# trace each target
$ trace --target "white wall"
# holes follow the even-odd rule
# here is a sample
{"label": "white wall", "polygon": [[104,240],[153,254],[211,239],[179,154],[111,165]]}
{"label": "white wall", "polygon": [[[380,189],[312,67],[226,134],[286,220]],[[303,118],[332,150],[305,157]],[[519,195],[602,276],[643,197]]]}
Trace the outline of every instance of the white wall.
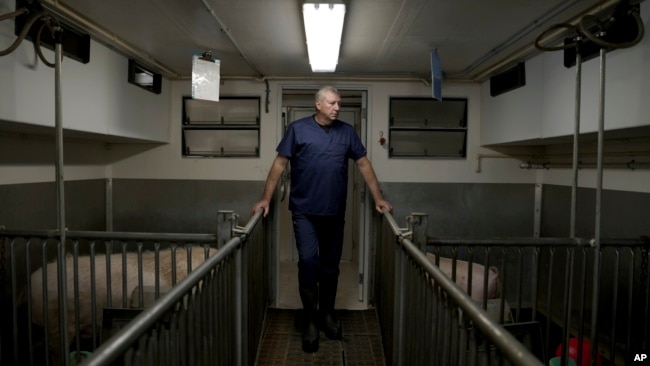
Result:
{"label": "white wall", "polygon": [[[97,42],[91,41],[89,63],[84,64],[66,57],[62,60],[61,75],[61,112],[66,142],[64,150],[65,164],[65,180],[106,178],[111,170],[105,157],[109,152],[101,141],[117,136],[136,141],[168,142],[170,127],[169,95],[170,83],[163,79],[162,93],[157,95],[127,83],[128,59]],[[55,181],[54,169],[55,83],[55,70],[43,64],[37,57],[32,42],[24,40],[15,51],[0,58],[0,172],[0,184],[10,184]],[[16,40],[13,21],[2,21],[0,25],[0,48],[5,49]],[[78,140],[79,135],[75,134],[75,139],[68,139],[68,130],[87,132],[95,135],[95,144]],[[12,123],[11,133],[6,132],[2,121],[18,122],[27,128],[28,134],[16,135]],[[47,60],[54,62],[54,53],[43,47],[43,52]],[[33,127],[39,127],[38,135],[33,135]],[[91,160],[83,156],[95,156]]]}
{"label": "white wall", "polygon": [[[384,182],[496,182],[529,183],[535,181],[535,173],[518,169],[518,161],[512,159],[487,159],[482,162],[481,173],[476,172],[476,153],[492,151],[479,147],[480,125],[480,90],[478,85],[445,83],[442,95],[446,97],[464,97],[469,99],[468,108],[468,159],[434,160],[426,159],[388,159],[388,151],[378,143],[381,131],[388,137],[388,109],[390,96],[431,96],[430,87],[419,82],[339,82],[331,84],[339,88],[367,89],[369,104],[367,133],[368,137],[367,149],[379,179]],[[173,82],[171,96],[172,126],[170,143],[114,164],[112,168],[112,175],[116,178],[199,179],[232,180],[265,180],[275,154],[275,148],[279,140],[279,129],[281,125],[281,92],[283,87],[320,86],[324,83],[270,81],[270,97],[269,113],[264,112],[266,83],[257,81],[236,81],[226,80],[220,89],[220,95],[256,95],[262,98],[260,158],[181,158],[181,135],[182,97],[191,93],[189,80]]]}
{"label": "white wall", "polygon": [[[526,85],[514,90],[491,98],[489,91],[490,81],[484,82],[481,89],[483,106],[481,113],[483,121],[482,143],[486,145],[573,135],[574,130],[576,82],[576,67],[566,68],[563,63],[563,51],[542,53],[526,62]],[[650,125],[650,104],[647,97],[650,92],[650,37],[646,35],[640,43],[630,48],[615,50],[606,54],[604,67],[605,73],[605,84],[604,109],[605,130],[612,130]],[[598,128],[600,101],[600,61],[598,57],[582,63],[580,90],[580,133],[596,132]],[[642,6],[641,15],[645,22],[645,29],[650,28],[650,6]]]}
{"label": "white wall", "polygon": [[[481,113],[482,143],[487,145],[568,136],[573,136],[575,115],[576,67],[566,68],[563,64],[563,51],[543,53],[526,62],[526,85],[520,88],[492,98],[489,93],[489,81],[484,82],[481,87],[482,108]],[[646,34],[642,41],[633,47],[607,53],[605,59],[605,96],[604,125],[606,131],[650,125],[650,38],[646,32],[650,27],[650,7],[642,3],[641,16],[645,24]],[[598,130],[600,95],[600,61],[599,57],[583,62],[581,77],[580,133],[593,133]],[[650,192],[650,170],[606,169],[603,174],[603,187],[607,189],[642,192]],[[572,185],[572,169],[551,169],[538,171],[539,183],[565,185]],[[595,188],[597,183],[596,169],[580,169],[578,185],[582,187]],[[645,146],[645,152],[650,152],[650,146]]]}
{"label": "white wall", "polygon": [[526,76],[526,85],[495,97],[490,96],[490,81],[484,82],[481,87],[481,96],[482,106],[480,111],[482,120],[481,139],[482,144],[488,145],[506,142],[518,141],[541,137],[543,99],[545,95],[541,86],[544,84],[543,57],[539,57],[525,62]]}
{"label": "white wall", "polygon": [[[637,192],[650,193],[650,170],[646,169],[642,170],[616,169],[605,169],[603,172],[603,188],[606,189]],[[573,179],[571,169],[553,169],[549,170],[541,171],[543,175],[541,182],[545,184],[570,185]],[[581,169],[579,172],[578,186],[589,188],[596,188],[597,182],[597,173],[595,169]]]}
{"label": "white wall", "polygon": [[[56,181],[55,164],[56,147],[53,136],[18,136],[14,135],[4,136],[0,132],[0,184],[14,184]],[[64,168],[65,180],[78,180],[106,178],[110,170],[108,164],[98,164],[92,161],[107,154],[106,147],[102,144],[77,141],[72,143],[65,144],[64,155],[68,162]]]}
{"label": "white wall", "polygon": [[[167,142],[169,131],[169,86],[167,81],[163,81],[163,91],[159,96],[127,82],[128,60],[96,42],[91,42],[90,62],[86,65],[65,57],[62,63],[61,80],[62,121],[63,128],[112,136],[119,136],[161,142]],[[18,49],[11,54],[0,58],[0,120],[13,121],[51,127],[55,126],[55,70],[44,65],[40,60],[35,63],[35,54],[32,42],[24,41]],[[50,61],[54,60],[54,53],[44,48],[45,57]]]}
{"label": "white wall", "polygon": [[[647,99],[650,92],[650,37],[646,36],[639,44],[631,48],[615,50],[605,54],[605,77],[604,114],[605,130],[611,130],[650,125],[650,104]],[[557,52],[547,52],[536,58],[543,59],[543,70],[531,66],[530,73],[539,72],[545,76],[542,86],[543,92],[542,102],[543,108],[541,138],[549,138],[573,134],[575,114],[576,68],[563,67],[563,52]],[[583,62],[581,75],[580,120],[580,133],[598,131],[600,100],[600,58],[596,58]],[[650,11],[646,11],[643,19],[650,20]],[[650,25],[650,21],[646,21],[646,30]]]}

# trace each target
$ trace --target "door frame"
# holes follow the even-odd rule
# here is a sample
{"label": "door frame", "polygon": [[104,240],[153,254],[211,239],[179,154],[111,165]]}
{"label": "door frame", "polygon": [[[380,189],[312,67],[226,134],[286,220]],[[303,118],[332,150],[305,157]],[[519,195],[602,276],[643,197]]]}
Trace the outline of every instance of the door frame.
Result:
{"label": "door frame", "polygon": [[[358,241],[358,293],[357,300],[361,302],[364,307],[368,307],[369,285],[371,280],[370,267],[371,259],[369,259],[370,247],[369,239],[370,235],[370,221],[372,214],[371,210],[375,208],[362,176],[358,184],[360,203],[358,210],[358,233],[355,233]],[[368,124],[369,99],[370,88],[366,85],[333,85],[341,92],[358,92],[361,98],[361,112],[359,136],[369,155]],[[276,146],[282,138],[287,123],[285,119],[290,117],[283,115],[284,92],[288,90],[311,90],[315,93],[322,85],[312,84],[285,84],[279,83],[277,87],[278,93],[278,125],[276,137]],[[282,204],[273,205],[275,237],[276,249],[275,262],[276,274],[275,299],[279,299],[280,287],[280,226],[280,211]],[[274,194],[275,203],[280,201],[280,183]]]}

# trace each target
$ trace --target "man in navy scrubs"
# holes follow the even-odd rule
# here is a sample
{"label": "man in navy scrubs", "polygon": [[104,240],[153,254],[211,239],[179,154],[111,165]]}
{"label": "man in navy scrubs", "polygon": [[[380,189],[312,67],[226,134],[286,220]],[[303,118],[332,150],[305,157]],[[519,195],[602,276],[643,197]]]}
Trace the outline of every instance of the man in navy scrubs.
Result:
{"label": "man in navy scrubs", "polygon": [[341,324],[336,317],[334,309],[339,273],[339,264],[342,254],[348,175],[348,159],[354,160],[374,200],[376,210],[381,213],[384,208],[392,212],[392,206],[383,198],[378,181],[364,147],[352,126],[337,119],[340,109],[340,96],[337,90],[330,86],[325,86],[316,93],[315,103],[316,114],[291,123],[276,150],[277,155],[268,174],[262,199],[253,206],[253,213],[262,208],[266,217],[276,185],[288,162],[291,162],[291,184],[289,208],[292,212],[293,227],[299,256],[298,269],[299,290],[306,317],[306,325],[302,341],[304,352],[317,352],[319,345],[319,327],[329,339],[342,339]]}

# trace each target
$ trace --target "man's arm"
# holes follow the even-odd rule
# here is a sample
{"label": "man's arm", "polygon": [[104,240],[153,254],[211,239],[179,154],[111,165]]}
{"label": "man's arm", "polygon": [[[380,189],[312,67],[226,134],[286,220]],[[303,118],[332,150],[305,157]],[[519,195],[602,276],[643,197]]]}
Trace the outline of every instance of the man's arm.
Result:
{"label": "man's arm", "polygon": [[274,160],[270,170],[269,171],[265,185],[264,191],[261,200],[254,205],[251,214],[255,214],[255,213],[259,208],[263,208],[264,211],[263,215],[265,218],[268,214],[270,203],[274,192],[278,182],[289,161],[288,158],[282,155],[278,154]]}
{"label": "man's arm", "polygon": [[381,208],[386,208],[390,212],[392,212],[392,207],[390,203],[384,200],[380,188],[379,183],[373,168],[369,159],[365,156],[355,161],[357,166],[365,181],[367,186],[371,193],[374,201],[376,210],[380,213],[383,213]]}

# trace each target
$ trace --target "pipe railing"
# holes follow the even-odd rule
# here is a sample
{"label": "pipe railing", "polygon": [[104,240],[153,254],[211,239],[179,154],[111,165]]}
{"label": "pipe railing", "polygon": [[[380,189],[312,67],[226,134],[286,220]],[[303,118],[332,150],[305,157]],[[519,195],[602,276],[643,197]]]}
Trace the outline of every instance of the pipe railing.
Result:
{"label": "pipe railing", "polygon": [[[411,214],[407,219],[407,228],[399,228],[391,214],[385,212],[378,226],[374,299],[380,321],[387,359],[394,365],[427,364],[499,364],[506,360],[514,364],[541,364],[557,356],[562,364],[567,364],[568,348],[578,365],[597,358],[612,364],[629,363],[639,351],[647,349],[650,324],[650,276],[647,271],[650,260],[650,239],[644,237],[625,239],[603,238],[597,247],[594,239],[569,237],[547,238],[426,238],[426,214]],[[530,360],[521,343],[511,343],[510,330],[520,339],[524,330],[531,341],[526,347],[538,361]],[[603,275],[595,285],[590,279],[594,256],[602,258],[599,262]],[[491,293],[491,271],[497,274],[498,296]],[[599,306],[607,311],[596,312],[597,320],[593,320],[593,309]],[[479,287],[480,300],[476,298],[471,285]],[[597,300],[589,300],[595,292],[601,294]],[[569,346],[576,338],[586,341]],[[493,354],[487,354],[490,347],[494,348]],[[589,352],[584,345],[592,345]]]}
{"label": "pipe railing", "polygon": [[[220,211],[217,233],[157,233],[135,232],[66,231],[67,260],[58,260],[61,244],[59,230],[0,230],[0,246],[8,261],[2,261],[3,278],[11,280],[10,295],[1,303],[3,311],[2,351],[0,363],[20,365],[79,363],[89,353],[93,354],[88,364],[108,364],[119,358],[138,364],[145,361],[157,364],[162,356],[171,364],[213,364],[217,362],[241,365],[252,365],[261,336],[264,316],[271,297],[272,278],[269,274],[272,257],[267,240],[268,229],[259,212],[253,216],[244,227],[236,226],[237,215],[230,211]],[[59,307],[52,307],[52,300],[56,301],[58,271],[50,273],[46,270],[34,277],[34,268],[58,268],[62,262],[67,268],[67,282],[68,334],[78,335],[59,348],[60,333],[66,331],[58,327]],[[126,315],[136,321],[122,328]],[[41,324],[44,332],[34,332],[33,324]],[[117,323],[111,320],[110,313],[122,316]],[[153,343],[145,347],[140,343],[145,337]],[[55,285],[43,286],[38,284],[55,281]],[[36,278],[38,290],[31,285]],[[199,267],[195,260],[206,261]],[[92,341],[81,339],[90,336]]]}
{"label": "pipe railing", "polygon": [[[248,288],[248,256],[244,249],[250,238],[262,239],[259,233],[262,229],[261,220],[263,211],[259,210],[244,228],[233,228],[233,232],[240,235],[232,238],[202,265],[191,273],[150,308],[145,310],[95,351],[83,364],[92,365],[108,365],[123,355],[128,364],[159,364],[165,356],[172,356],[174,361],[170,364],[227,364],[246,365],[252,363],[248,356],[255,353],[256,342],[249,343],[261,337],[263,315],[257,314],[257,324],[249,324],[249,318],[253,313]],[[219,280],[220,274],[227,281],[235,281],[231,294],[221,292],[219,287],[228,284]],[[265,295],[257,300],[258,310],[266,311]],[[184,349],[173,341],[184,343],[182,336],[189,336],[188,349]],[[260,245],[262,250],[265,246],[263,240],[257,240]],[[252,337],[247,333],[251,326],[254,331]],[[233,302],[223,295],[234,295]],[[222,354],[214,351],[224,347]],[[232,272],[228,272],[228,266],[233,266]],[[267,289],[259,294],[269,294]],[[262,273],[257,266],[254,271]],[[224,304],[228,311],[220,307]],[[224,329],[224,324],[229,324],[228,328]],[[235,321],[230,323],[227,318]]]}
{"label": "pipe railing", "polygon": [[[459,364],[476,363],[482,354],[483,361],[498,360],[502,362],[506,359],[514,365],[542,365],[539,359],[500,324],[496,322],[444,273],[410,240],[414,230],[400,229],[391,214],[385,210],[380,224],[383,234],[379,240],[376,291],[377,306],[387,359],[394,365],[431,364]],[[496,347],[497,353],[493,354],[492,346]]]}
{"label": "pipe railing", "polygon": [[[595,352],[590,358],[601,358],[615,364],[632,361],[635,350],[647,348],[648,338],[650,299],[650,277],[647,272],[650,259],[650,239],[643,237],[627,239],[603,238],[598,250],[593,239],[573,238],[435,238],[428,237],[424,250],[439,257],[449,257],[456,263],[467,261],[470,265],[481,263],[486,267],[494,266],[498,269],[501,294],[498,304],[500,319],[504,318],[504,308],[511,312],[514,323],[537,322],[543,334],[540,344],[546,355],[553,357],[558,349],[565,351],[571,338],[588,340]],[[590,280],[594,256],[600,257],[601,272],[606,274],[595,284],[599,287],[594,291],[594,283]],[[473,271],[464,272],[454,269],[451,274],[452,280],[464,276],[471,287]],[[588,353],[582,350],[583,344],[579,342],[575,353],[581,358]],[[601,294],[597,299],[589,298],[595,291]],[[592,309],[600,307],[601,311],[594,315]],[[568,354],[561,351],[559,357],[567,358]],[[598,317],[597,322],[591,323],[594,316]],[[468,286],[467,293],[473,292]],[[483,298],[483,308],[487,307]]]}

